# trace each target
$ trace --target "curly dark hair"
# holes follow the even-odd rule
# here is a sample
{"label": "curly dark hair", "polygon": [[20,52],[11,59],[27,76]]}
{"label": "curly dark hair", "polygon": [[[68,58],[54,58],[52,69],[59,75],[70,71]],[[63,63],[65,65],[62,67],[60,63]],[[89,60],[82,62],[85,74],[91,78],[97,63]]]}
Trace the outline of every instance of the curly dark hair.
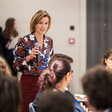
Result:
{"label": "curly dark hair", "polygon": [[105,66],[106,65],[105,60],[106,59],[110,56],[112,55],[112,48],[110,48],[106,50],[104,54],[104,57],[102,58],[102,62]]}
{"label": "curly dark hair", "polygon": [[106,70],[105,69],[103,65],[98,65],[88,70],[87,71],[83,77],[82,78],[82,86],[84,91],[87,96],[88,94],[89,99],[89,103],[93,106],[98,110],[105,110],[107,108],[111,108],[112,106],[112,74]]}
{"label": "curly dark hair", "polygon": [[61,58],[56,58],[58,59],[55,59],[50,63],[49,68],[43,71],[39,78],[38,83],[40,87],[40,91],[41,89],[42,91],[48,88],[50,88],[54,87],[56,83],[60,81],[69,71],[70,73],[71,67],[69,61],[65,59]]}

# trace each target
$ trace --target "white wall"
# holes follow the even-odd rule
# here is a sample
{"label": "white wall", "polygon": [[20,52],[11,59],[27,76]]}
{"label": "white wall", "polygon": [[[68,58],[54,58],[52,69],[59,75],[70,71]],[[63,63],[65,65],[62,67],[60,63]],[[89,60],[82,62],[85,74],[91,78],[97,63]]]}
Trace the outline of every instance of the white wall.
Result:
{"label": "white wall", "polygon": [[[48,31],[48,35],[52,37],[54,41],[54,48],[55,52],[62,53],[66,54],[72,57],[74,60],[73,68],[74,72],[74,77],[70,86],[70,90],[74,93],[82,93],[81,87],[80,84],[80,78],[81,76],[84,72],[86,68],[86,0],[0,0],[0,25],[1,26],[4,28],[4,24],[7,18],[9,17],[13,17],[16,19],[17,23],[17,29],[19,33],[19,36],[23,36],[29,33],[29,24],[30,20],[34,13],[41,9],[48,11],[52,17],[52,26],[49,32]],[[76,41],[77,42],[73,45],[68,44],[68,38],[70,37],[74,37]],[[75,26],[75,30],[73,31],[69,30],[70,25],[74,25]]]}

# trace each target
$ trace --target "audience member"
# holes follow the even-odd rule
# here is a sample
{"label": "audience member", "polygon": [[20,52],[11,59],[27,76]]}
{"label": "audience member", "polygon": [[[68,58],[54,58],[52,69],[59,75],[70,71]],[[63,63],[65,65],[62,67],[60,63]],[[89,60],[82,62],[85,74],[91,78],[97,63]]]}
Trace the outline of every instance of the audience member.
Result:
{"label": "audience member", "polygon": [[0,34],[2,31],[2,27],[0,25]]}
{"label": "audience member", "polygon": [[[68,91],[68,87],[65,88],[65,93],[70,96],[75,101],[75,108],[77,108],[77,110],[79,110],[79,112],[84,110],[82,110],[82,107],[83,107],[83,108],[85,111],[88,111],[88,108],[86,108],[86,106],[81,102],[78,101],[74,98],[74,95],[72,94]],[[48,67],[54,59],[61,58],[68,60],[70,63],[72,67],[73,60],[70,56],[67,56],[68,55],[62,54],[62,53],[56,53],[51,57],[49,63],[48,63]],[[74,76],[74,74],[72,74],[73,76],[72,77]],[[83,106],[81,107],[81,106]],[[73,71],[72,71],[73,72]]]}
{"label": "audience member", "polygon": [[9,76],[13,76],[12,75],[10,67],[6,61],[1,55],[0,58],[0,76],[2,74],[6,75],[5,74]]}
{"label": "audience member", "polygon": [[2,27],[0,27],[0,56],[1,54],[4,58],[4,52],[6,41],[4,37],[3,36],[2,31]]}
{"label": "audience member", "polygon": [[82,86],[85,93],[87,97],[87,102],[88,100],[87,104],[91,111],[92,110],[94,112],[111,112],[110,109],[111,107],[112,109],[112,74],[106,70],[105,69],[103,66],[99,65],[96,66],[88,70],[87,71],[83,77],[82,78]]}
{"label": "audience member", "polygon": [[3,35],[5,39],[4,46],[4,56],[7,60],[9,65],[10,65],[12,72],[13,75],[16,76],[17,76],[17,72],[14,70],[13,65],[14,56],[13,55],[13,49],[14,47],[10,49],[9,50],[9,46],[11,43],[12,39],[16,38],[18,35],[18,33],[16,29],[16,20],[13,18],[8,18],[6,21],[5,25],[5,29],[3,31]]}
{"label": "audience member", "polygon": [[0,74],[0,112],[21,112],[22,105],[22,101],[21,92],[20,85],[18,81],[15,77],[10,77],[6,74]]}
{"label": "audience member", "polygon": [[[65,94],[65,89],[71,82],[71,80],[73,76],[72,70],[72,66],[69,61],[63,58],[56,58],[51,61],[53,62],[50,62],[49,67],[49,68],[43,71],[39,78],[39,81],[38,81],[40,88],[40,92],[38,92],[34,101],[33,104],[34,107],[36,112],[38,111],[38,100],[41,94],[45,93],[50,88],[53,90],[51,91],[58,92],[64,94]],[[78,112],[84,112],[84,111],[80,105],[80,109],[78,106],[78,108],[74,106],[74,111],[76,112],[80,111]],[[75,105],[75,103],[74,98],[71,96],[74,96],[70,94],[66,94],[72,99]]]}
{"label": "audience member", "polygon": [[39,99],[38,106],[39,104],[39,111],[37,112],[73,112],[74,111],[73,104],[73,100],[69,99],[71,98],[69,97],[65,94],[62,94],[58,92],[47,92],[49,93],[42,94]]}
{"label": "audience member", "polygon": [[22,73],[20,81],[22,89],[23,101],[23,112],[28,112],[28,106],[31,101],[33,101],[36,95],[36,94],[39,90],[39,88],[37,84],[38,79],[42,71],[46,69],[48,66],[48,62],[50,58],[53,54],[54,53],[53,46],[53,39],[50,37],[46,35],[47,31],[50,29],[51,23],[51,17],[48,12],[43,10],[40,10],[34,14],[30,22],[30,29],[31,33],[23,37],[21,37],[16,45],[14,53],[14,66],[15,70],[16,70]]}
{"label": "audience member", "polygon": [[102,62],[105,66],[106,70],[110,71],[111,73],[112,71],[112,48],[110,48],[106,50],[104,54],[104,56],[102,60]]}
{"label": "audience member", "polygon": [[52,55],[48,63],[48,65],[49,67],[51,63],[54,59],[59,58],[67,59],[71,64],[73,63],[73,59],[69,56],[61,53],[56,53]]}

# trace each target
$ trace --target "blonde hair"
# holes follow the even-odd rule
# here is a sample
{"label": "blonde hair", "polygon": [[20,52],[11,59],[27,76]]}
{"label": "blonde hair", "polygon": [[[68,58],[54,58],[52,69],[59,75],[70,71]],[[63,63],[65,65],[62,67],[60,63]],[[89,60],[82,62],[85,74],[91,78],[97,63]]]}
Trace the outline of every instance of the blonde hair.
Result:
{"label": "blonde hair", "polygon": [[34,14],[30,22],[30,32],[34,32],[35,30],[35,25],[39,23],[40,20],[44,17],[48,17],[49,19],[49,23],[47,31],[50,29],[51,25],[51,16],[47,13],[49,12],[42,10],[40,10]]}
{"label": "blonde hair", "polygon": [[0,75],[5,74],[9,76],[13,76],[12,75],[10,67],[6,61],[1,55],[0,58]]}

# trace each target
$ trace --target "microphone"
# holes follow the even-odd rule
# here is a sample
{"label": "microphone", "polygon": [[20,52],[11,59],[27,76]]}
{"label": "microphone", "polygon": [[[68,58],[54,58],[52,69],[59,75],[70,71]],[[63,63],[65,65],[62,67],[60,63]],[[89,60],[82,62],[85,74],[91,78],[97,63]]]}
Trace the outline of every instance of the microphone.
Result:
{"label": "microphone", "polygon": [[[39,65],[39,60],[40,62],[39,55],[39,54],[36,55],[37,65]],[[37,43],[35,43],[35,47],[37,47],[39,51],[39,45],[38,43]]]}

